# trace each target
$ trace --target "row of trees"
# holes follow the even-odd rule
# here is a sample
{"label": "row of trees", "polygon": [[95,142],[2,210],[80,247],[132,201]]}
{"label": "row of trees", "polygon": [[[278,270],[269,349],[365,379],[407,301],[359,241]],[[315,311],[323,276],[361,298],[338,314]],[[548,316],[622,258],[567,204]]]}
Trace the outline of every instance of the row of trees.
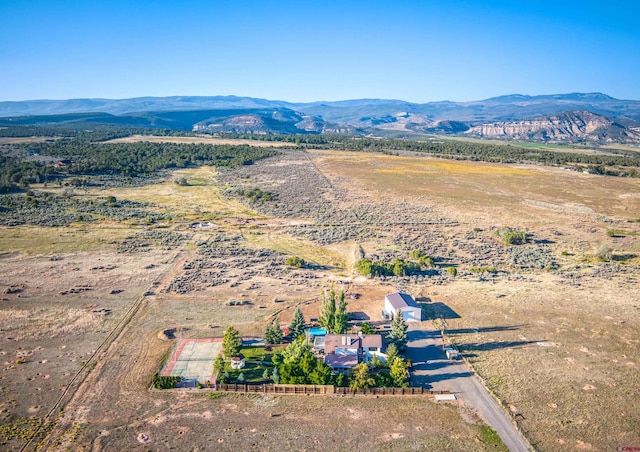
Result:
{"label": "row of trees", "polygon": [[[282,344],[284,335],[277,316],[276,316],[271,323],[268,323],[265,328],[264,337],[265,344],[269,345]],[[295,341],[299,336],[305,336],[306,322],[302,313],[298,306],[295,311],[289,327],[289,336],[291,341]]]}
{"label": "row of trees", "polygon": [[420,273],[425,268],[429,268],[434,266],[434,260],[421,250],[414,250],[409,253],[409,260],[396,257],[390,262],[376,261],[366,258],[361,259],[356,262],[356,268],[361,275],[377,277],[380,276],[408,276]]}
{"label": "row of trees", "polygon": [[338,303],[336,306],[336,294],[332,284],[330,288],[328,296],[324,292],[320,315],[318,323],[331,334],[341,334],[346,332],[348,319],[347,306],[345,299],[344,289],[337,295]]}

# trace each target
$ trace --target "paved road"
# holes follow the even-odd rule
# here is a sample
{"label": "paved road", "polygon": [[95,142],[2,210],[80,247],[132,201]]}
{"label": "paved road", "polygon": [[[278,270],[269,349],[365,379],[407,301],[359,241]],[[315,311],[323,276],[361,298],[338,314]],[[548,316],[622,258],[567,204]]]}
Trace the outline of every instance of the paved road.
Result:
{"label": "paved road", "polygon": [[531,450],[530,446],[513,424],[511,419],[494,398],[487,391],[463,360],[453,361],[447,359],[442,350],[442,339],[439,331],[435,331],[430,322],[423,322],[410,324],[408,335],[409,340],[406,356],[412,360],[413,364],[411,379],[413,386],[421,386],[437,390],[444,390],[451,391],[469,407],[475,409],[482,419],[495,430],[510,451],[525,452]]}

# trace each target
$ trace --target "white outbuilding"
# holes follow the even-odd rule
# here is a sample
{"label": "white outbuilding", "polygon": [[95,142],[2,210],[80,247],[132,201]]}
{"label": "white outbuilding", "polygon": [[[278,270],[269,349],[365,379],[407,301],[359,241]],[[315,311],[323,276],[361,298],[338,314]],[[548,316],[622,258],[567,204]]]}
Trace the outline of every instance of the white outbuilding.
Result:
{"label": "white outbuilding", "polygon": [[399,309],[401,311],[403,319],[407,322],[418,322],[422,321],[422,309],[415,301],[411,295],[401,292],[397,292],[385,296],[385,301],[384,305],[383,316],[387,318],[393,318]]}

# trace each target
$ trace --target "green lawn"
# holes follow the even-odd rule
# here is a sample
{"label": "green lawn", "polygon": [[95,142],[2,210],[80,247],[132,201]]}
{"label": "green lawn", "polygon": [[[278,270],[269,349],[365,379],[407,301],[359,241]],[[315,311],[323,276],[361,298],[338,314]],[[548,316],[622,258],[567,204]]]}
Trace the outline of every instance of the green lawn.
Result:
{"label": "green lawn", "polygon": [[244,354],[246,366],[240,370],[232,370],[228,362],[225,366],[225,370],[229,372],[230,378],[230,383],[235,383],[241,372],[244,376],[244,383],[260,383],[264,382],[263,378],[264,370],[268,369],[270,375],[273,371],[273,366],[271,363],[272,356],[279,351],[277,346],[276,351],[265,351],[264,346],[253,346],[242,348],[240,353]]}

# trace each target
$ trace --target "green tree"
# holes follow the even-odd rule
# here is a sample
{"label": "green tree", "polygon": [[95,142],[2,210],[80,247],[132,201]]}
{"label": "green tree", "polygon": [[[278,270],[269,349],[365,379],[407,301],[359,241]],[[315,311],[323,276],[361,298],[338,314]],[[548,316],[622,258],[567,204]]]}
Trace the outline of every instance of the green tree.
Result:
{"label": "green tree", "polygon": [[406,276],[407,272],[406,271],[406,264],[404,260],[403,259],[395,258],[392,264],[393,265],[392,270],[394,275],[397,276]]}
{"label": "green tree", "polygon": [[300,336],[293,342],[279,355],[274,355],[272,362],[278,367],[280,381],[285,384],[328,384],[331,380],[331,370],[325,363],[319,360],[312,354],[309,346],[304,337]]}
{"label": "green tree", "polygon": [[281,364],[297,363],[301,360],[303,356],[306,352],[310,352],[310,347],[305,338],[301,336],[287,346],[281,354],[274,354],[272,360],[276,365]]}
{"label": "green tree", "polygon": [[503,240],[505,244],[512,245],[516,245],[523,244],[527,242],[527,232],[517,230],[510,227],[502,227],[494,233]]}
{"label": "green tree", "polygon": [[335,386],[342,387],[346,387],[348,384],[348,380],[346,376],[342,373],[339,373],[333,377],[333,383]]}
{"label": "green tree", "polygon": [[232,326],[230,326],[226,329],[222,343],[222,347],[224,355],[227,359],[238,354],[242,346],[242,341],[237,330]]}
{"label": "green tree", "polygon": [[424,255],[418,259],[418,264],[424,267],[432,267],[435,265],[434,260],[430,256]]}
{"label": "green tree", "polygon": [[293,256],[288,258],[285,260],[286,265],[298,268],[302,268],[306,265],[306,261],[303,259],[297,256]]}
{"label": "green tree", "polygon": [[263,335],[263,339],[266,345],[272,344],[271,340],[273,335],[272,330],[272,323],[267,323],[265,327],[265,330]]}
{"label": "green tree", "polygon": [[213,371],[213,373],[216,379],[216,382],[220,382],[221,379],[224,372],[225,366],[225,362],[223,357],[222,354],[218,354],[214,362]]}
{"label": "green tree", "polygon": [[265,344],[278,344],[282,343],[283,338],[283,334],[277,315],[271,324],[267,324],[265,328],[264,338]]}
{"label": "green tree", "polygon": [[341,291],[339,295],[339,301],[337,310],[334,316],[334,320],[333,327],[331,332],[334,334],[342,334],[346,332],[347,326],[348,315],[347,310],[347,304],[345,300],[345,296],[344,291]]}
{"label": "green tree", "polygon": [[280,323],[277,316],[274,319],[272,324],[273,344],[281,344],[283,341],[283,332],[281,328]]}
{"label": "green tree", "polygon": [[170,389],[175,387],[178,382],[182,381],[183,377],[177,376],[161,376],[156,373],[152,380],[153,385],[155,389]]}
{"label": "green tree", "polygon": [[365,388],[374,387],[376,383],[374,378],[371,376],[368,365],[363,362],[353,367],[350,374],[350,382],[349,387],[352,389],[361,389]]}
{"label": "green tree", "polygon": [[407,333],[408,327],[402,316],[402,313],[400,309],[398,309],[391,324],[391,331],[388,336],[388,340],[396,346],[398,352],[402,353],[406,348],[407,340],[408,342]]}
{"label": "green tree", "polygon": [[401,358],[396,357],[391,364],[389,374],[393,381],[393,384],[397,387],[407,387],[408,385],[406,381],[407,375],[407,361]]}
{"label": "green tree", "polygon": [[430,267],[434,266],[434,261],[431,257],[426,254],[421,250],[414,250],[409,253],[409,258],[415,261],[420,265],[426,267]]}
{"label": "green tree", "polygon": [[277,366],[276,366],[273,371],[272,374],[272,379],[275,385],[280,383],[280,374]]}
{"label": "green tree", "polygon": [[361,330],[362,334],[367,335],[371,334],[375,334],[375,330],[369,322],[363,322],[361,326]]}
{"label": "green tree", "polygon": [[359,260],[356,264],[356,268],[361,275],[366,276],[370,275],[372,274],[373,262],[369,259],[364,258]]}
{"label": "green tree", "polygon": [[342,290],[338,296],[338,305],[336,308],[336,294],[333,285],[330,287],[328,299],[323,292],[323,301],[319,321],[320,325],[332,334],[341,334],[345,332],[347,327],[347,321],[348,317],[347,308],[344,291]]}
{"label": "green tree", "polygon": [[319,321],[320,325],[324,328],[330,333],[333,331],[334,324],[336,311],[335,293],[332,285],[329,292],[329,297],[327,298],[325,293],[323,293],[323,301],[320,314]]}
{"label": "green tree", "polygon": [[265,368],[263,372],[263,374],[262,378],[264,381],[268,381],[270,376],[270,373],[268,368]]}
{"label": "green tree", "polygon": [[409,258],[415,260],[419,260],[423,255],[424,257],[424,253],[422,250],[416,249],[418,250],[413,250],[409,252]]}
{"label": "green tree", "polygon": [[395,359],[398,358],[398,350],[395,343],[394,344],[393,342],[388,345],[386,350],[387,360],[387,366],[390,367]]}
{"label": "green tree", "polygon": [[302,360],[298,363],[302,374],[306,376],[304,383],[309,384],[323,385],[329,383],[331,379],[331,371],[330,367],[316,357],[309,351],[308,351],[303,354]]}
{"label": "green tree", "polygon": [[306,326],[306,322],[302,313],[298,306],[294,312],[292,320],[289,326],[291,340],[294,341],[299,337],[304,335]]}
{"label": "green tree", "polygon": [[456,267],[453,267],[451,266],[446,268],[448,269],[446,270],[449,275],[453,277],[457,276],[457,271]]}
{"label": "green tree", "polygon": [[379,358],[374,352],[370,363],[371,367],[375,369],[379,369],[384,367],[384,364],[380,358]]}

